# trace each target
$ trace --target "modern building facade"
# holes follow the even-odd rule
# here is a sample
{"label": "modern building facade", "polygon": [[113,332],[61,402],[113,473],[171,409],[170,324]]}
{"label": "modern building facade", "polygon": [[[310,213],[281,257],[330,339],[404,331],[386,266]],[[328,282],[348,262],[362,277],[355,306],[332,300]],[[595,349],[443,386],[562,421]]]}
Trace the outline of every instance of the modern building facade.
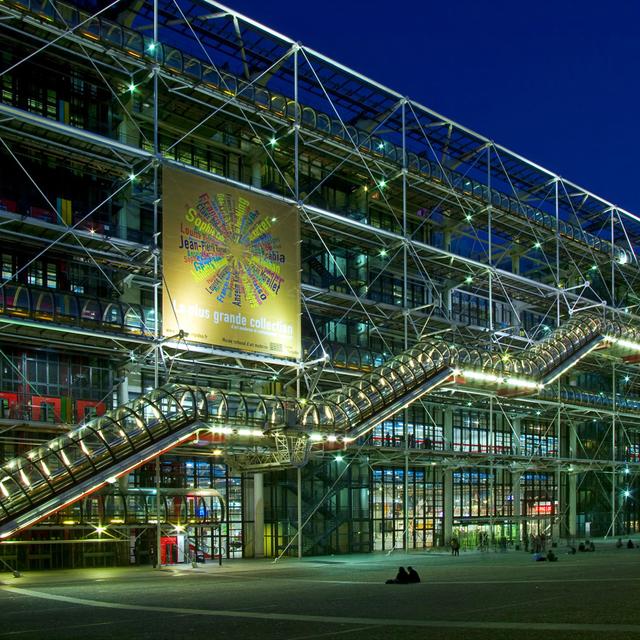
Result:
{"label": "modern building facade", "polygon": [[[0,245],[2,256],[0,295],[0,397],[1,401],[0,558],[19,569],[243,557],[360,552],[445,546],[455,536],[465,545],[518,544],[536,534],[557,539],[637,534],[640,445],[640,339],[638,245],[640,218],[380,84],[213,1],[120,0],[102,8],[90,1],[0,0]],[[169,247],[169,226],[183,200],[169,206],[169,176],[180,185],[205,185],[230,205],[225,220],[240,220],[240,200],[260,203],[255,215],[276,229],[285,211],[296,218],[281,233],[295,250],[255,233],[247,244],[300,269],[287,303],[294,349],[211,339],[185,327],[204,308],[198,299],[179,305],[182,283]],[[249,260],[246,245],[194,222],[199,265],[209,264],[210,241],[225,246],[229,265]],[[264,317],[255,335],[287,334]],[[278,294],[280,269],[272,265],[267,287]],[[207,292],[221,302],[226,287],[221,280]],[[246,294],[246,309],[262,303]]]}

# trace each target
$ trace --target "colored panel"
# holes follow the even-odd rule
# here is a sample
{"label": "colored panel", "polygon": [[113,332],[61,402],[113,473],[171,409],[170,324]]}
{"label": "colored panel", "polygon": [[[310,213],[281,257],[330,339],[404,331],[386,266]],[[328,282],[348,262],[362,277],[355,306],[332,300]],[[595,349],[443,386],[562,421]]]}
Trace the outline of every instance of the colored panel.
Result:
{"label": "colored panel", "polygon": [[166,167],[163,172],[163,259],[164,265],[163,334],[168,337],[186,331],[189,340],[227,348],[282,357],[299,358],[301,354],[300,323],[299,226],[297,208],[272,199]]}

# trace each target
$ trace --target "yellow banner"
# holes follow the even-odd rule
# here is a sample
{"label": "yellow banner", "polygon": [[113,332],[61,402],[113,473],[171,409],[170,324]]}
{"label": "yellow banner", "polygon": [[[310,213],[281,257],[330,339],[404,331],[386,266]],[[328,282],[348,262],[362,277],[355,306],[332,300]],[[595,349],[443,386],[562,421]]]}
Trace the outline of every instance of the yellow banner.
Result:
{"label": "yellow banner", "polygon": [[300,320],[300,287],[299,222],[296,208],[259,195],[171,168],[163,169],[163,335],[169,337],[185,331],[189,341],[201,342],[230,349],[298,359],[301,355]]}

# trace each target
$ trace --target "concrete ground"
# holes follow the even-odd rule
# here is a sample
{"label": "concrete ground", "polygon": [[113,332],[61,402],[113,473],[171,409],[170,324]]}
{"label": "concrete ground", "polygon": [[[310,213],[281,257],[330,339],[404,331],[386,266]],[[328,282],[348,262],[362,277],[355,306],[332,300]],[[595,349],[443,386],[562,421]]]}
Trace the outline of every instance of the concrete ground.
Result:
{"label": "concrete ground", "polygon": [[[273,561],[236,560],[218,564],[167,567],[155,570],[150,567],[29,572],[16,579],[9,573],[0,573],[0,638],[68,639],[189,638],[282,640],[341,639],[360,640],[399,639],[500,639],[640,638],[640,549],[620,549],[600,544],[595,553],[564,554],[560,548],[557,563],[536,562],[525,552],[463,552],[457,559],[446,553],[423,552],[322,557]],[[399,565],[411,565],[419,571],[423,582],[412,585],[385,585],[384,580],[394,576]]]}

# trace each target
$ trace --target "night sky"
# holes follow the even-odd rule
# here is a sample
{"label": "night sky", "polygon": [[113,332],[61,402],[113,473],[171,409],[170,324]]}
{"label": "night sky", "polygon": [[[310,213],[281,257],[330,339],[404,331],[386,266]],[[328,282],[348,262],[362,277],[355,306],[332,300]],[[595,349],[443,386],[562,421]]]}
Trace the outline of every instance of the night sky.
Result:
{"label": "night sky", "polygon": [[613,0],[606,2],[583,1],[455,0],[448,2],[363,2],[347,0],[296,1],[226,0],[226,5],[368,76],[549,169],[621,207],[640,214],[640,185],[634,157],[640,150],[640,2]]}

